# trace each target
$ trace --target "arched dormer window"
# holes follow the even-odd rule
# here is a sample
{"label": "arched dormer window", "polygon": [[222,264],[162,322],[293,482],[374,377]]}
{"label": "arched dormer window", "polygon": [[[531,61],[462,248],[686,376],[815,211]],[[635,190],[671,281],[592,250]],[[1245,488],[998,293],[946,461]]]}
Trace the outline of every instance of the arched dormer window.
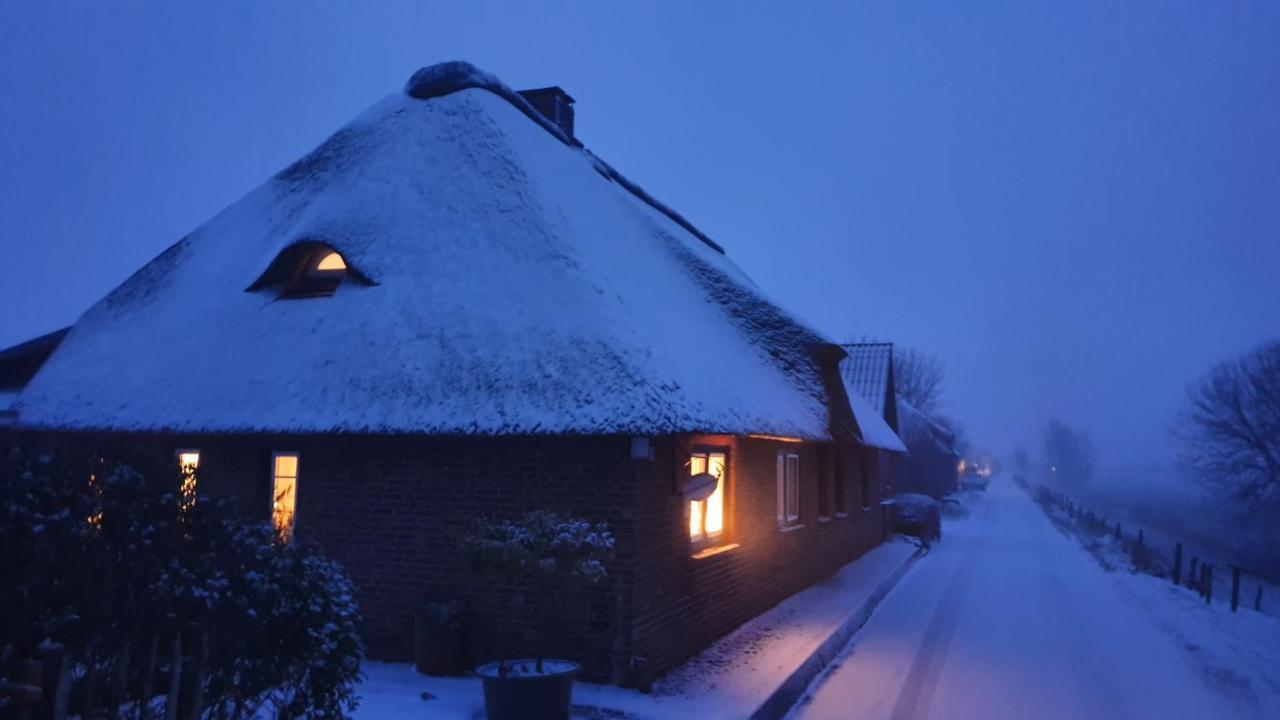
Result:
{"label": "arched dormer window", "polygon": [[332,295],[343,282],[350,279],[364,285],[374,285],[369,279],[351,267],[339,251],[326,244],[308,241],[296,243],[282,251],[258,280],[247,291],[254,291],[271,288],[277,289],[280,298],[287,299],[325,297]]}

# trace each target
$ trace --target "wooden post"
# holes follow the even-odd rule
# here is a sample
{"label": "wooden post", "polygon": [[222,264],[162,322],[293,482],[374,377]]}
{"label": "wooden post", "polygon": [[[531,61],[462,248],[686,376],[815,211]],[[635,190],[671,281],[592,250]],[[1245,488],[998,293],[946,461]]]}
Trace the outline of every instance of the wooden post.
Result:
{"label": "wooden post", "polygon": [[122,718],[123,707],[127,697],[128,675],[128,668],[131,657],[131,645],[128,641],[124,641],[113,658],[111,664],[111,673],[108,686],[108,697],[110,706],[107,713],[107,717],[118,720]]}
{"label": "wooden post", "polygon": [[1263,587],[1260,581],[1256,592],[1255,607],[1255,611],[1261,612],[1262,599],[1263,593]]}
{"label": "wooden post", "polygon": [[175,629],[173,641],[171,647],[169,682],[165,708],[164,720],[176,720],[177,716],[182,678],[182,665],[183,661],[181,637],[180,629]]}
{"label": "wooden post", "polygon": [[1173,584],[1176,586],[1181,584],[1181,578],[1183,554],[1183,546],[1179,541],[1175,546],[1174,563],[1172,575]]}
{"label": "wooden post", "polygon": [[70,683],[70,665],[69,656],[64,646],[58,644],[50,643],[40,646],[40,656],[44,671],[43,684],[46,694],[46,700],[41,711],[41,717],[47,720],[66,720]]}
{"label": "wooden post", "polygon": [[202,625],[192,624],[187,630],[192,652],[188,658],[189,664],[184,673],[184,690],[179,712],[182,720],[200,720],[203,708],[203,683],[208,654],[207,636]]}
{"label": "wooden post", "polygon": [[143,667],[140,669],[139,700],[137,707],[137,717],[141,720],[150,720],[152,713],[152,699],[154,695],[156,666],[158,658],[159,644],[159,631],[151,639],[147,647],[147,652]]}
{"label": "wooden post", "polygon": [[43,670],[42,663],[37,660],[23,660],[20,667],[18,681],[10,685],[8,689],[10,702],[14,708],[13,717],[17,720],[30,720],[33,716],[34,707],[43,699]]}
{"label": "wooden post", "polygon": [[1236,565],[1231,565],[1232,573],[1231,612],[1236,612],[1239,605],[1239,600],[1241,576],[1241,571],[1240,567]]}

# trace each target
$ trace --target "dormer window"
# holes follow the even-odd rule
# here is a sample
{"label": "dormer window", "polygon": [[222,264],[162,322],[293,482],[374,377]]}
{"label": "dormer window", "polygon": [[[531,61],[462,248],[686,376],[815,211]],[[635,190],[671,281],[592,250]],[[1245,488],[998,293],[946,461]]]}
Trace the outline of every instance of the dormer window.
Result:
{"label": "dormer window", "polygon": [[364,285],[374,285],[369,279],[351,267],[339,251],[328,245],[316,242],[299,242],[285,249],[257,281],[247,290],[254,291],[270,288],[277,288],[280,298],[287,299],[324,297],[332,295],[348,278]]}
{"label": "dormer window", "polygon": [[316,264],[314,272],[319,273],[340,272],[345,273],[347,266],[342,257],[337,252],[329,251],[321,256]]}
{"label": "dormer window", "polygon": [[293,298],[325,297],[333,294],[347,273],[347,264],[340,254],[321,245],[306,256],[302,272],[298,274],[294,282],[285,289],[281,296]]}

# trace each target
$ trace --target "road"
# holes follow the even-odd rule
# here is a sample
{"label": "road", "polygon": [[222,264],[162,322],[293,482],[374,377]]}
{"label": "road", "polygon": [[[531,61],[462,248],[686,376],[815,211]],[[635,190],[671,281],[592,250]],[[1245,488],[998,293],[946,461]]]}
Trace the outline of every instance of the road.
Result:
{"label": "road", "polygon": [[1024,491],[1007,483],[995,483],[972,503],[970,517],[948,524],[944,540],[912,569],[853,641],[838,665],[810,689],[810,697],[789,716],[794,720],[889,718],[896,720],[995,718],[1209,718],[1232,717],[1198,672],[1187,651],[1157,625],[1077,543],[1057,530]]}

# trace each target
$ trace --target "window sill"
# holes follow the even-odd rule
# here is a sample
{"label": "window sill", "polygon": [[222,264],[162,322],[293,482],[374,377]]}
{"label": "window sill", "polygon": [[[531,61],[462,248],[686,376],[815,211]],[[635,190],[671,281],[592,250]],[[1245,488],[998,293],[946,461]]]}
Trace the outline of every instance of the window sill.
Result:
{"label": "window sill", "polygon": [[700,560],[720,555],[739,548],[741,544],[735,543],[730,543],[725,545],[721,545],[704,549],[691,554],[690,558],[694,560]]}
{"label": "window sill", "polygon": [[778,528],[780,532],[787,533],[795,531],[801,529],[805,527],[805,525],[801,523],[796,523],[794,524],[786,525],[782,525]]}

